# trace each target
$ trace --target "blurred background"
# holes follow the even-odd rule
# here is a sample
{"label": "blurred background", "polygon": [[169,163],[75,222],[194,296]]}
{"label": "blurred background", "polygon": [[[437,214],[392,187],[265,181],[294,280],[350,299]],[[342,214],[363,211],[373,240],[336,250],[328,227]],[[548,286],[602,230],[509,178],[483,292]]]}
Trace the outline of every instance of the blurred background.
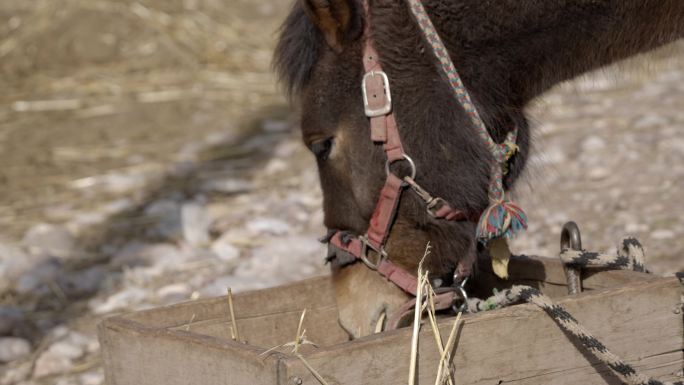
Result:
{"label": "blurred background", "polygon": [[[278,27],[292,0],[3,0],[0,4],[0,170],[0,385],[19,384],[98,385],[104,382],[95,328],[98,321],[111,314],[223,294],[229,286],[238,291],[273,286],[327,272],[323,265],[324,247],[315,240],[323,233],[320,189],[313,159],[300,143],[295,113],[279,90],[269,65]],[[537,139],[530,169],[516,194],[530,216],[530,231],[513,244],[516,252],[554,257],[562,224],[572,218],[580,224],[587,249],[612,250],[623,234],[635,235],[645,244],[650,269],[665,276],[684,269],[684,205],[684,48],[681,43],[557,87],[530,107]]]}

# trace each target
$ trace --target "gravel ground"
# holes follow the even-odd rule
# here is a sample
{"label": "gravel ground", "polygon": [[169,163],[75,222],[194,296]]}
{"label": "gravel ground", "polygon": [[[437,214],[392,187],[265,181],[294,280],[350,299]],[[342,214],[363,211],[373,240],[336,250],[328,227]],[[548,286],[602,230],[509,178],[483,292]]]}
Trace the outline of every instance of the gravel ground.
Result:
{"label": "gravel ground", "polygon": [[[107,55],[55,63],[27,54],[2,63],[4,87],[12,90],[0,99],[0,159],[6,165],[0,180],[8,186],[0,197],[0,226],[7,225],[0,234],[0,385],[98,385],[104,382],[95,330],[97,321],[112,314],[224,294],[227,287],[240,291],[273,286],[324,273],[324,248],[315,239],[322,234],[322,203],[314,161],[301,144],[293,115],[277,92],[267,64],[276,26],[289,1],[272,2],[273,7],[260,8],[247,1],[236,1],[220,12],[212,32],[220,31],[226,41],[201,49],[189,49],[174,33],[152,38],[169,26],[186,28],[203,10],[192,0],[140,3],[143,8],[127,7],[137,17],[148,17],[137,36],[143,53],[156,41],[162,60],[152,54],[133,71],[117,67]],[[675,46],[623,67],[602,71],[556,88],[543,97],[529,111],[535,121],[537,141],[530,171],[516,194],[530,216],[530,231],[513,244],[517,252],[551,256],[557,252],[559,230],[567,219],[580,223],[586,248],[608,251],[625,234],[635,235],[645,244],[651,269],[661,275],[683,270],[684,225],[681,221],[684,186],[684,48]],[[13,35],[21,22],[9,14],[32,15],[25,2],[8,2],[16,8],[0,21],[0,58],[4,41],[17,36],[39,47],[45,34]],[[87,101],[70,111],[21,111],[29,101],[60,98]],[[62,20],[67,23],[82,12],[123,3],[70,1]],[[63,47],[78,47],[88,28],[77,22]],[[230,24],[232,12],[262,21],[250,24]],[[111,33],[125,45],[130,27],[113,26]],[[122,88],[113,93],[99,81],[109,77]],[[238,37],[249,34],[248,45]],[[233,40],[244,43],[231,50]]]}

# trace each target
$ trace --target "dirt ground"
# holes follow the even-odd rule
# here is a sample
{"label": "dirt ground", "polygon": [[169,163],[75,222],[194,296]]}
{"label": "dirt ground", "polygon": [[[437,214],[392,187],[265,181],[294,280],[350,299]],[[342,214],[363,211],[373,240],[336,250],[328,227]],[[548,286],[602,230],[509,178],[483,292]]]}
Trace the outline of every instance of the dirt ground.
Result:
{"label": "dirt ground", "polygon": [[128,193],[136,186],[119,186],[92,193],[93,181],[85,178],[106,174],[159,174],[169,162],[178,160],[184,145],[199,141],[213,133],[236,136],[248,120],[266,119],[286,104],[276,89],[270,69],[270,60],[275,31],[288,5],[288,1],[255,2],[242,0],[222,1],[102,1],[98,0],[12,1],[0,3],[0,153],[0,223],[2,236],[19,237],[32,223],[64,219],[53,211],[77,210],[100,203],[121,191]]}
{"label": "dirt ground", "polygon": [[[94,325],[106,315],[223,294],[228,286],[238,291],[277,285],[324,273],[323,248],[315,239],[322,234],[322,202],[313,159],[300,143],[294,113],[278,89],[270,67],[275,32],[290,5],[290,0],[251,1],[247,0],[5,0],[0,3],[0,173],[0,315],[11,314],[17,322],[0,325],[0,346],[4,335],[16,336],[30,346],[29,354],[0,365],[0,385],[98,385],[104,383]],[[571,218],[580,224],[587,249],[610,250],[627,233],[638,237],[646,247],[649,268],[659,275],[684,270],[684,205],[684,47],[680,44],[557,87],[530,107],[536,141],[529,171],[515,194],[530,216],[530,230],[513,244],[515,252],[555,256],[561,225]]]}

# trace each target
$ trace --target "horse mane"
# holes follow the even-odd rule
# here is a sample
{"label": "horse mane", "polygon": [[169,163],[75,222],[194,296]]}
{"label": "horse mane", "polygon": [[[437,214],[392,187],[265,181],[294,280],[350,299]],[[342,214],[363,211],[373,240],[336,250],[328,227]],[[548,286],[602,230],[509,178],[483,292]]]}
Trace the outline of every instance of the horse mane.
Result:
{"label": "horse mane", "polygon": [[303,87],[307,84],[319,53],[324,43],[316,28],[299,1],[295,1],[292,10],[280,28],[280,37],[274,52],[273,66],[280,81],[290,97],[301,92]]}

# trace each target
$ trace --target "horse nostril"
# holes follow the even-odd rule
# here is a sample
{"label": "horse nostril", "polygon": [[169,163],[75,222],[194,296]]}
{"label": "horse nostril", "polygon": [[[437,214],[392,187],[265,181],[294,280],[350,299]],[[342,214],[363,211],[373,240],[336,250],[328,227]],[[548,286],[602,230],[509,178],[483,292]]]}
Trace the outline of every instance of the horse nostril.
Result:
{"label": "horse nostril", "polygon": [[328,138],[320,140],[310,143],[310,149],[314,154],[319,161],[323,161],[327,160],[329,156],[333,146],[333,138]]}

